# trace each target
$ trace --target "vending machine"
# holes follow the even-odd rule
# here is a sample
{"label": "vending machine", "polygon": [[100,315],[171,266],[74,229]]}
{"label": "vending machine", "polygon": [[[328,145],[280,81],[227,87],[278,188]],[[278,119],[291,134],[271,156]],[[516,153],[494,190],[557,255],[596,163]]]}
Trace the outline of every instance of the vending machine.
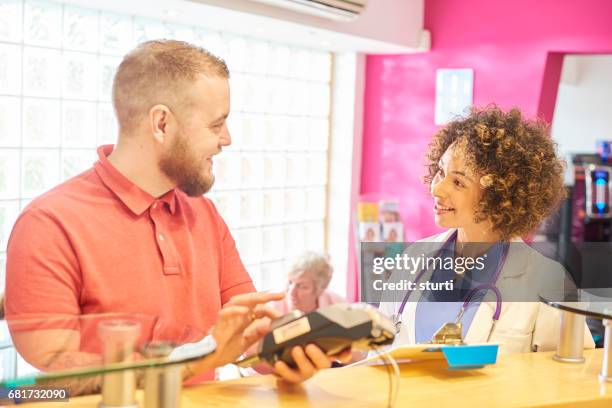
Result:
{"label": "vending machine", "polygon": [[[574,183],[569,189],[568,199],[562,208],[558,241],[559,245],[559,259],[573,278],[578,288],[612,288],[612,214],[611,202],[612,182],[612,158],[610,142],[598,142],[597,154],[577,154],[572,156],[572,163],[574,167]],[[587,323],[598,347],[602,346],[604,328],[599,320],[587,319]]]}
{"label": "vending machine", "polygon": [[593,288],[612,287],[612,270],[608,271],[612,254],[612,210],[610,201],[612,188],[612,167],[598,154],[578,154],[571,157],[574,169],[574,184],[568,187],[568,198],[561,208],[559,224],[558,247],[558,259],[566,268],[579,288]]}
{"label": "vending machine", "polygon": [[590,242],[609,242],[612,237],[611,223],[612,219],[610,204],[611,179],[612,167],[599,164],[582,162],[574,164],[575,178],[574,187],[572,191],[572,224],[571,235],[573,243]]}

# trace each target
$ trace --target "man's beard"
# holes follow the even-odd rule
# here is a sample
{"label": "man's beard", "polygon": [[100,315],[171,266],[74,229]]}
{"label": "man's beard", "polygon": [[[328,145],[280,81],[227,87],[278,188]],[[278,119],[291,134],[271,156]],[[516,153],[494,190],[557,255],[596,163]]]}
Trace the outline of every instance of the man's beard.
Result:
{"label": "man's beard", "polygon": [[175,183],[177,187],[191,197],[197,197],[202,195],[209,191],[214,183],[214,175],[211,173],[207,175],[202,174],[203,159],[199,157],[191,152],[184,136],[181,131],[176,137],[170,148],[169,152],[164,153],[159,161],[159,167],[162,172]]}

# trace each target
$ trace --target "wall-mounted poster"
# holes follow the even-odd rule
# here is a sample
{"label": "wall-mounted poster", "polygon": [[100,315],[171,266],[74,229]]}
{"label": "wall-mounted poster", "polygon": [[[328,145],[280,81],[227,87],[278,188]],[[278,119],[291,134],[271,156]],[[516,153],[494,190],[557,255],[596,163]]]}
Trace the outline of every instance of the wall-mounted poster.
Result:
{"label": "wall-mounted poster", "polygon": [[380,224],[376,222],[359,222],[359,240],[362,242],[380,242]]}
{"label": "wall-mounted poster", "polygon": [[465,110],[473,104],[473,69],[436,69],[436,76],[435,122],[436,125],[443,125],[454,118],[467,112]]}

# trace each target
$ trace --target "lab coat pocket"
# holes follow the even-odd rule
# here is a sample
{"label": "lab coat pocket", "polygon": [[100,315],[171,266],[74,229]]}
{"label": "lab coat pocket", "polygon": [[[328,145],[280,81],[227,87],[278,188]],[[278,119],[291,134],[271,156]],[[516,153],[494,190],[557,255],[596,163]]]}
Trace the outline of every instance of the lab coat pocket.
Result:
{"label": "lab coat pocket", "polygon": [[492,336],[490,342],[494,343],[498,343],[500,346],[499,352],[504,354],[515,353],[521,353],[530,352],[533,334],[531,333],[503,331],[495,331]]}

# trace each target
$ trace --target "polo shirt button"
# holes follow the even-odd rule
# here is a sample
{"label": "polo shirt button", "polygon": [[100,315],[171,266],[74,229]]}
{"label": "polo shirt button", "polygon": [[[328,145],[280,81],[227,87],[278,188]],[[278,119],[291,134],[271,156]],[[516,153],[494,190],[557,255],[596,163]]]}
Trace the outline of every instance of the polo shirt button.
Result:
{"label": "polo shirt button", "polygon": [[157,203],[154,203],[152,206],[153,209],[156,209],[157,207]]}
{"label": "polo shirt button", "polygon": [[164,241],[164,237],[163,234],[159,234],[158,237],[160,241]]}

